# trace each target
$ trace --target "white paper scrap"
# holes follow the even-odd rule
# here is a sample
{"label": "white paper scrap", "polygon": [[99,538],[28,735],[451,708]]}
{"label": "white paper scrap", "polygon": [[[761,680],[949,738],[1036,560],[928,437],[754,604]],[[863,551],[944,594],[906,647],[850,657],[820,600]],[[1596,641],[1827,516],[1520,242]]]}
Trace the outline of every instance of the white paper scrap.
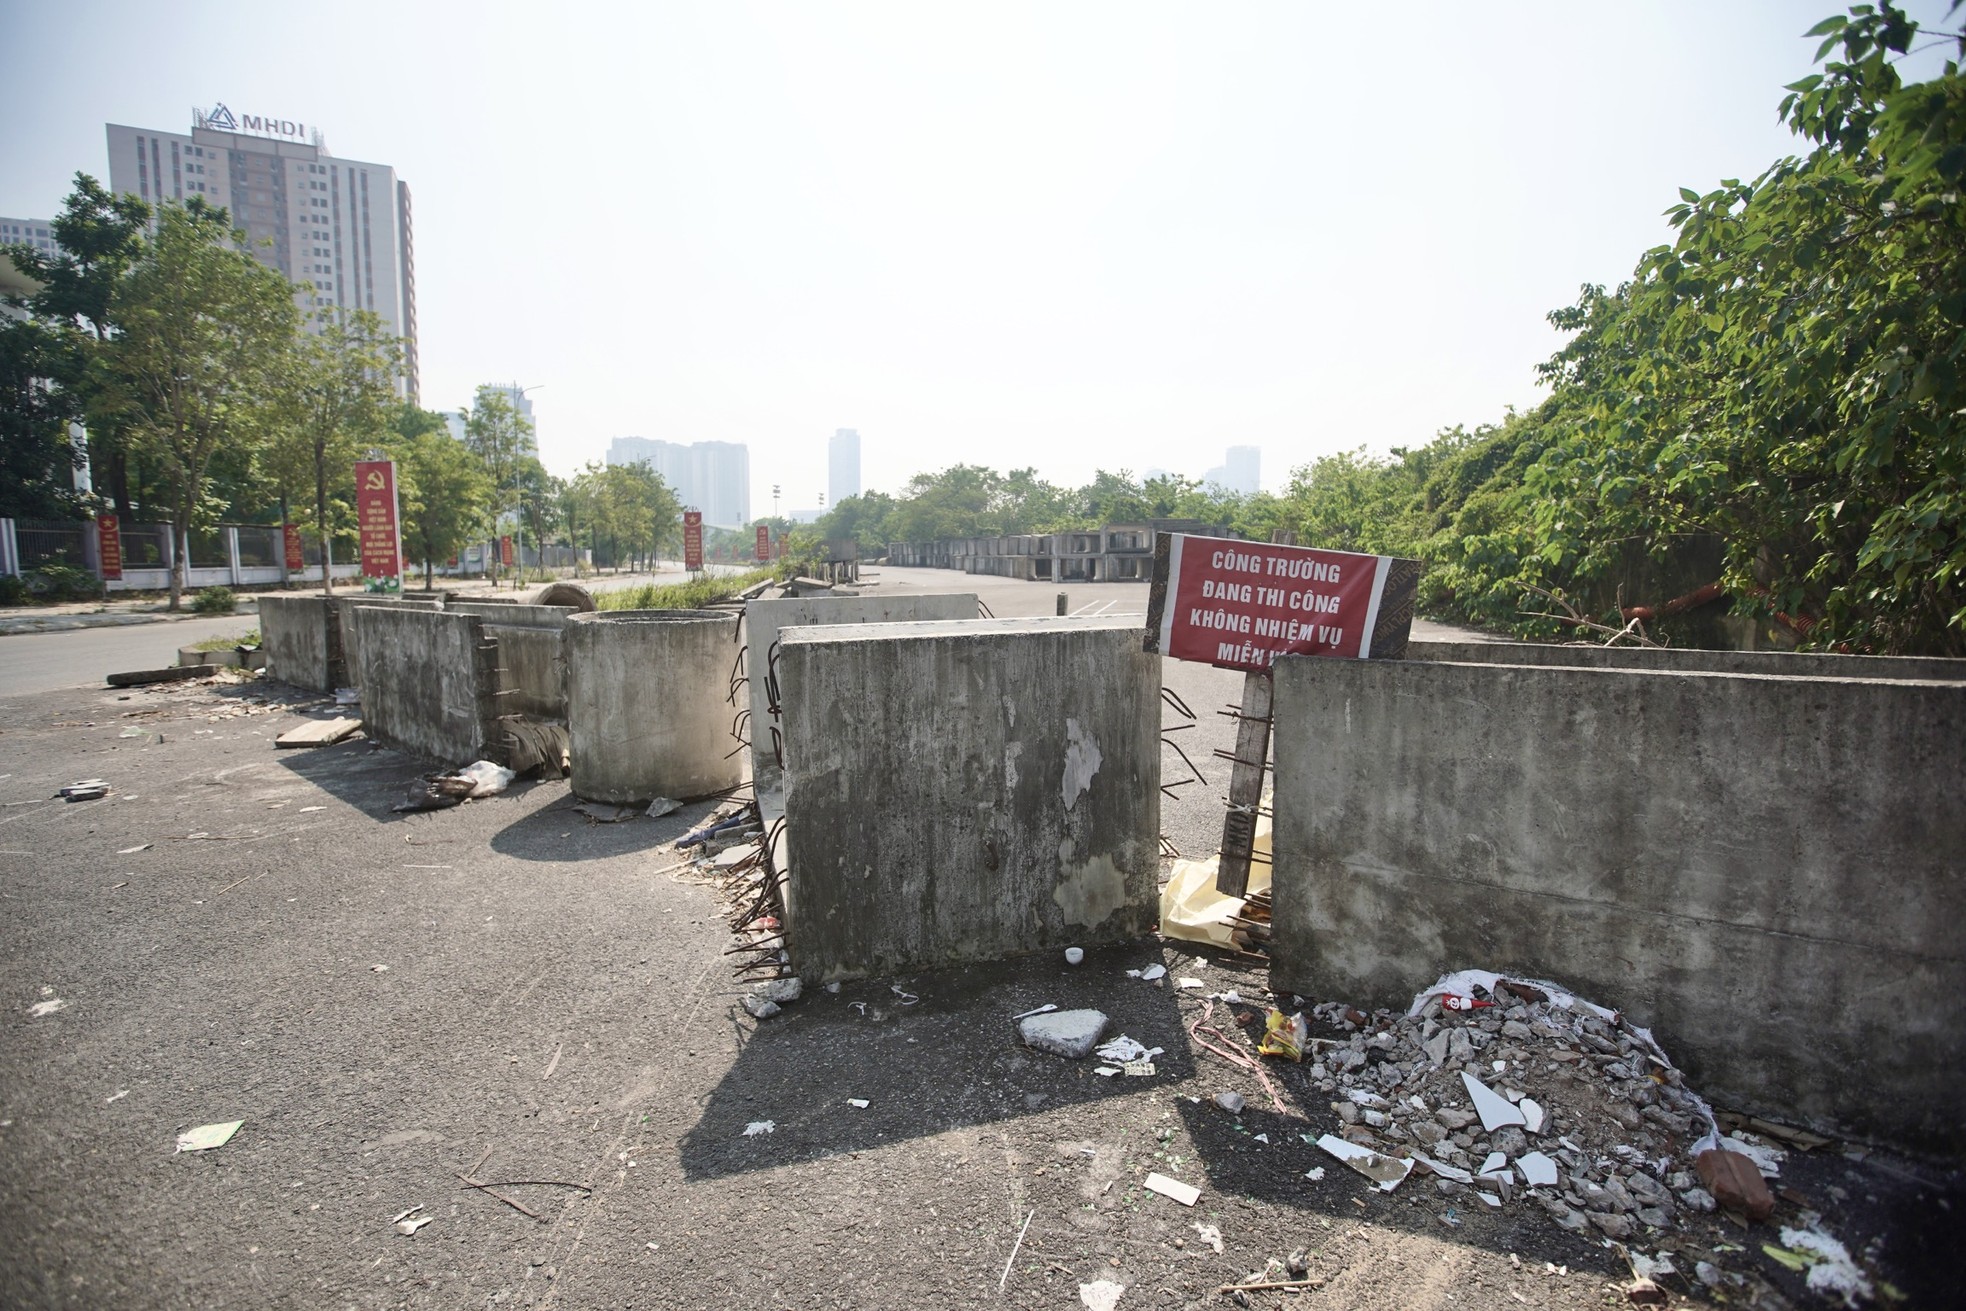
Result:
{"label": "white paper scrap", "polygon": [[775,1122],[771,1120],[750,1121],[743,1131],[743,1136],[750,1137],[770,1134],[775,1131]]}
{"label": "white paper scrap", "polygon": [[1155,1172],[1149,1174],[1144,1182],[1146,1188],[1176,1201],[1185,1206],[1193,1206],[1199,1198],[1201,1192],[1197,1187]]}
{"label": "white paper scrap", "polygon": [[867,1109],[870,1105],[869,1099],[852,1098],[848,1098],[845,1103],[857,1109]]}
{"label": "white paper scrap", "polygon": [[210,1124],[197,1127],[180,1134],[176,1141],[176,1151],[182,1153],[208,1150],[225,1145],[243,1124],[243,1120]]}

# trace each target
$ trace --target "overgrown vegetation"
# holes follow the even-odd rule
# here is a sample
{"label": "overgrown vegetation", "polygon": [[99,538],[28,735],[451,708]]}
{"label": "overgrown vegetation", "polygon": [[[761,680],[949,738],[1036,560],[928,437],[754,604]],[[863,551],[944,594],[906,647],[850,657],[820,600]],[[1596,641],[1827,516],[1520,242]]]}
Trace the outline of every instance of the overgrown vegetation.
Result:
{"label": "overgrown vegetation", "polygon": [[229,615],[236,611],[236,596],[230,588],[220,585],[212,585],[199,590],[193,602],[193,610],[199,614],[212,615]]}
{"label": "overgrown vegetation", "polygon": [[621,610],[695,609],[735,597],[738,593],[776,576],[772,570],[759,569],[744,573],[724,575],[707,574],[679,584],[648,584],[599,592],[595,598],[598,609],[612,611]]}

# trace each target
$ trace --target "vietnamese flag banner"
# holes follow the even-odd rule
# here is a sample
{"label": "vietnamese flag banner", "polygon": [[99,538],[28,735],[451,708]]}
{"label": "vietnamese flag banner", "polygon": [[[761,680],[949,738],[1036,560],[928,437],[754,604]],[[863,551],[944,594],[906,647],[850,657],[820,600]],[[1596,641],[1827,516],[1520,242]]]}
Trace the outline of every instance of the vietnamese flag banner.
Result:
{"label": "vietnamese flag banner", "polygon": [[755,534],[755,560],[762,562],[768,561],[772,558],[770,529],[768,525],[761,524],[756,527]]}
{"label": "vietnamese flag banner", "polygon": [[123,576],[123,555],[118,517],[113,514],[102,514],[97,519],[100,576],[106,580],[120,580]]}
{"label": "vietnamese flag banner", "polygon": [[694,571],[702,570],[704,564],[702,515],[700,511],[690,510],[683,514],[684,562],[687,570]]}
{"label": "vietnamese flag banner", "polygon": [[359,555],[361,574],[366,578],[377,580],[390,579],[401,580],[400,520],[394,465],[392,461],[358,461],[355,466],[356,476]]}
{"label": "vietnamese flag banner", "polygon": [[302,537],[298,526],[287,522],[283,527],[285,563],[286,570],[291,574],[302,573],[305,567]]}
{"label": "vietnamese flag banner", "polygon": [[514,565],[514,551],[513,540],[510,535],[502,535],[499,539],[499,557],[501,565],[508,568]]}
{"label": "vietnamese flag banner", "polygon": [[1348,658],[1400,658],[1409,638],[1420,565],[1417,561],[1303,547],[1176,534],[1158,534],[1144,648],[1172,658],[1255,672],[1266,672],[1278,656],[1287,654]]}

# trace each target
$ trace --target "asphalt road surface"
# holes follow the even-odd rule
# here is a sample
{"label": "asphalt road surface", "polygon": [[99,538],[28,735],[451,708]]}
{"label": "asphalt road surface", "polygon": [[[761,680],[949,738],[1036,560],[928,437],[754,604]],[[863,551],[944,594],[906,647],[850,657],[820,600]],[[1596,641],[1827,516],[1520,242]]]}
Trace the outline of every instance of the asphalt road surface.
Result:
{"label": "asphalt road surface", "polygon": [[211,637],[245,635],[257,627],[257,615],[245,614],[215,619],[186,619],[44,633],[0,635],[0,698],[86,686],[101,687],[109,673],[166,667],[177,663],[177,650]]}

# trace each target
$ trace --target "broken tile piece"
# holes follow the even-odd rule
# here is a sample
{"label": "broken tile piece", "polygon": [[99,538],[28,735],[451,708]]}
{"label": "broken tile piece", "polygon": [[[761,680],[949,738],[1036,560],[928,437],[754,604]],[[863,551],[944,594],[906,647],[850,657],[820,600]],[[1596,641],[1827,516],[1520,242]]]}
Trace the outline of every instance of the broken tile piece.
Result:
{"label": "broken tile piece", "polygon": [[1410,1174],[1413,1163],[1410,1159],[1394,1158],[1360,1145],[1327,1134],[1318,1138],[1318,1146],[1376,1184],[1382,1191],[1391,1192]]}
{"label": "broken tile piece", "polygon": [[1413,1158],[1436,1175],[1464,1185],[1473,1183],[1473,1176],[1470,1172],[1423,1155],[1416,1153]]}
{"label": "broken tile piece", "polygon": [[1508,1163],[1506,1155],[1499,1151],[1489,1153],[1477,1173],[1481,1175],[1490,1175],[1506,1171]]}
{"label": "broken tile piece", "polygon": [[1525,1116],[1519,1109],[1491,1090],[1478,1079],[1464,1071],[1461,1076],[1465,1087],[1482,1121],[1484,1130],[1491,1133],[1499,1128],[1512,1125],[1519,1126],[1526,1124]]}
{"label": "broken tile piece", "polygon": [[1554,1186],[1558,1183],[1559,1175],[1555,1161],[1541,1152],[1529,1152],[1518,1158],[1515,1164],[1529,1187]]}
{"label": "broken tile piece", "polygon": [[1517,1108],[1524,1116],[1524,1127],[1527,1132],[1533,1134],[1541,1134],[1546,1118],[1546,1113],[1540,1104],[1535,1100],[1525,1096],[1518,1104]]}

